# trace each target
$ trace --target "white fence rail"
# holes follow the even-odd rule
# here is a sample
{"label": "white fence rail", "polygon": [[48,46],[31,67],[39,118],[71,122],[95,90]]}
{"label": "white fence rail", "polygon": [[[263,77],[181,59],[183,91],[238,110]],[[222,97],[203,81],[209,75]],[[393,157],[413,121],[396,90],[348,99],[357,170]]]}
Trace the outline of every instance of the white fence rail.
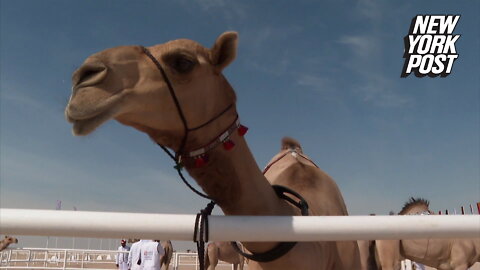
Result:
{"label": "white fence rail", "polygon": [[105,269],[106,267],[115,265],[115,256],[120,252],[111,250],[97,250],[75,249],[36,248],[18,248],[16,249],[9,249],[5,250],[0,253],[0,269],[67,269],[71,270],[76,269],[82,269],[87,268],[91,270],[100,269]]}
{"label": "white fence rail", "polygon": [[[211,241],[228,241],[232,240],[257,242],[264,241],[316,241],[394,239],[437,238],[465,238],[478,237],[480,233],[480,215],[432,215],[418,216],[308,216],[210,216],[209,221],[210,230],[209,235]],[[75,211],[11,209],[1,208],[0,213],[0,234],[50,236],[90,237],[101,238],[129,238],[182,240],[191,241],[193,237],[193,226],[196,215],[151,214]]]}
{"label": "white fence rail", "polygon": [[[99,250],[77,249],[32,248],[20,248],[12,249],[10,248],[0,252],[0,269],[35,269],[58,270],[75,270],[82,269],[95,270],[116,269],[115,264],[115,256],[119,253],[129,253],[112,250]],[[197,253],[174,252],[170,265],[171,269],[178,270],[184,269],[197,270],[199,269]],[[228,270],[232,269],[232,265],[224,262],[219,262],[217,269],[222,270]]]}

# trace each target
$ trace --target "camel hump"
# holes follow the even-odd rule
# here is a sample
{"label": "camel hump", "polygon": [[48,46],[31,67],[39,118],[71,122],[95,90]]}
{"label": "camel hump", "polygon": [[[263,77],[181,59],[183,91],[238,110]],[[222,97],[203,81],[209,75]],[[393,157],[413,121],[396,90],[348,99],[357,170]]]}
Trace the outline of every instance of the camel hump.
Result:
{"label": "camel hump", "polygon": [[290,137],[285,137],[282,139],[282,143],[281,150],[285,150],[292,149],[297,151],[301,153],[303,153],[302,147],[298,141]]}

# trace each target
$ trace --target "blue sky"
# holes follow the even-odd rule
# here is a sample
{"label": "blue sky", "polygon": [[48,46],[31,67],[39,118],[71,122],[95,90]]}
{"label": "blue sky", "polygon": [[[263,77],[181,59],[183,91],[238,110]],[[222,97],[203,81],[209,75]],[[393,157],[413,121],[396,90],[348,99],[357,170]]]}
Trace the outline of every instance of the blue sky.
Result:
{"label": "blue sky", "polygon": [[[143,134],[112,121],[86,138],[73,137],[63,114],[70,92],[71,73],[92,53],[115,46],[140,44],[148,46],[179,38],[191,38],[210,48],[218,35],[227,30],[239,31],[238,59],[225,70],[225,75],[237,92],[239,113],[243,123],[251,129],[246,138],[261,168],[279,151],[281,137],[289,135],[300,141],[305,151],[318,165],[335,179],[341,190],[351,214],[362,215],[371,213],[386,214],[391,210],[398,211],[409,196],[421,196],[429,199],[433,210],[457,208],[480,201],[480,27],[479,1],[294,1],[239,1],[217,0],[195,1],[53,1],[1,1],[0,22],[0,207],[11,208],[55,209],[56,200],[63,200],[63,209],[70,210],[75,206],[80,210],[165,213],[195,213],[207,203],[190,192],[177,177],[169,158]],[[403,61],[403,37],[407,34],[411,20],[416,14],[461,14],[454,33],[462,35],[455,45],[460,57],[454,64],[451,75],[445,78],[400,78]]]}

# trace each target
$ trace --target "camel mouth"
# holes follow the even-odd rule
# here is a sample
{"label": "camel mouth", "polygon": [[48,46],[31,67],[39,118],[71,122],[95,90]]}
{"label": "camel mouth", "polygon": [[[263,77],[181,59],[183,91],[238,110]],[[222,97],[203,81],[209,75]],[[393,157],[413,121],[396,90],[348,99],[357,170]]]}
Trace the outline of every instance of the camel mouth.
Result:
{"label": "camel mouth", "polygon": [[112,118],[114,114],[113,110],[107,110],[89,118],[79,119],[75,119],[71,117],[67,113],[66,117],[69,122],[73,124],[72,131],[73,135],[78,136],[85,136],[90,134],[100,126]]}
{"label": "camel mouth", "polygon": [[122,94],[118,94],[110,97],[102,101],[97,103],[93,106],[86,106],[81,104],[83,103],[78,104],[75,102],[75,98],[71,98],[67,107],[65,111],[65,117],[68,122],[73,124],[72,131],[75,136],[84,136],[89,134],[101,125],[112,118],[117,114],[118,110],[118,105],[123,95]]}

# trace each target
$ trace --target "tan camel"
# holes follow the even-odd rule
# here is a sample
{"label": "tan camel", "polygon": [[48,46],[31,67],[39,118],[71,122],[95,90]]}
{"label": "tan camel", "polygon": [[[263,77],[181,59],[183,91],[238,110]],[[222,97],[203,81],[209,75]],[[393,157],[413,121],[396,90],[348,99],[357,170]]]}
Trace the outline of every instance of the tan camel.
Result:
{"label": "tan camel", "polygon": [[[364,269],[373,270],[401,270],[401,259],[400,252],[399,248],[400,244],[399,240],[358,240],[362,265]],[[373,216],[376,214],[371,214],[369,215]],[[391,215],[395,214],[392,211]]]}
{"label": "tan camel", "polygon": [[167,270],[169,269],[170,264],[173,254],[173,246],[171,241],[169,240],[165,241],[162,241],[161,244],[164,249],[165,253],[164,256],[161,257],[160,263],[160,267],[164,266],[164,269]]}
{"label": "tan camel", "polygon": [[[372,270],[376,270],[383,269],[381,266],[376,248],[376,243],[379,241],[371,240],[358,240],[359,249],[362,269]],[[394,269],[384,268],[387,269],[392,270]],[[396,269],[394,270],[400,270],[398,269],[394,268]],[[383,248],[382,251],[384,250]]]}
{"label": "tan camel", "polygon": [[234,270],[243,270],[244,268],[245,258],[241,255],[233,248],[230,242],[213,242],[208,244],[205,256],[205,269],[210,270],[214,270],[219,262],[217,261],[222,261],[233,264]]}
{"label": "tan camel", "polygon": [[401,270],[401,261],[405,258],[400,255],[400,240],[376,240],[374,241],[370,241],[372,245],[370,251],[375,261],[369,264],[369,270]]}
{"label": "tan camel", "polygon": [[[470,239],[425,239],[403,240],[384,240],[376,241],[378,258],[383,270],[399,269],[400,259],[405,258],[441,270],[465,270],[474,265],[475,263],[480,261],[480,238],[474,238]],[[427,215],[435,214],[429,208],[429,203],[426,199],[412,197],[404,206],[399,214],[402,215]]]}
{"label": "tan camel", "polygon": [[[65,112],[67,120],[73,124],[73,134],[78,135],[88,135],[109,119],[115,119],[121,123],[135,128],[147,134],[154,141],[175,151],[189,173],[208,196],[215,200],[226,215],[300,215],[300,210],[277,196],[270,183],[281,184],[293,189],[305,197],[310,205],[310,215],[347,215],[347,211],[338,187],[331,178],[304,158],[289,154],[272,166],[264,177],[242,135],[246,130],[239,127],[235,103],[236,96],[232,88],[222,74],[222,70],[236,58],[237,32],[226,32],[218,37],[212,49],[208,49],[191,40],[181,39],[146,48],[139,46],[127,46],[111,48],[89,56],[73,76],[73,91]],[[358,269],[360,264],[358,247],[355,242],[301,242],[284,256],[273,261],[261,263],[250,261],[248,269],[305,269],[349,269]],[[242,242],[248,252],[259,253],[266,252],[277,246],[279,242]],[[283,145],[283,152],[299,148],[298,144],[287,143]],[[237,127],[242,133],[234,132]]]}
{"label": "tan camel", "polygon": [[15,244],[18,243],[18,239],[17,238],[5,235],[4,239],[0,241],[0,251],[1,251],[7,248],[10,244],[15,243]]}
{"label": "tan camel", "polygon": [[[282,149],[277,155],[273,157],[266,169],[264,174],[271,184],[286,186],[298,191],[309,203],[311,215],[334,216],[348,215],[347,209],[340,191],[333,179],[319,168],[304,153],[299,143],[291,138],[284,138],[282,142]],[[351,241],[343,241],[339,242],[321,243],[326,246],[317,246],[317,248],[325,248],[329,250],[334,258],[335,267],[341,269],[359,269],[364,268],[361,263],[359,250],[357,242]]]}

